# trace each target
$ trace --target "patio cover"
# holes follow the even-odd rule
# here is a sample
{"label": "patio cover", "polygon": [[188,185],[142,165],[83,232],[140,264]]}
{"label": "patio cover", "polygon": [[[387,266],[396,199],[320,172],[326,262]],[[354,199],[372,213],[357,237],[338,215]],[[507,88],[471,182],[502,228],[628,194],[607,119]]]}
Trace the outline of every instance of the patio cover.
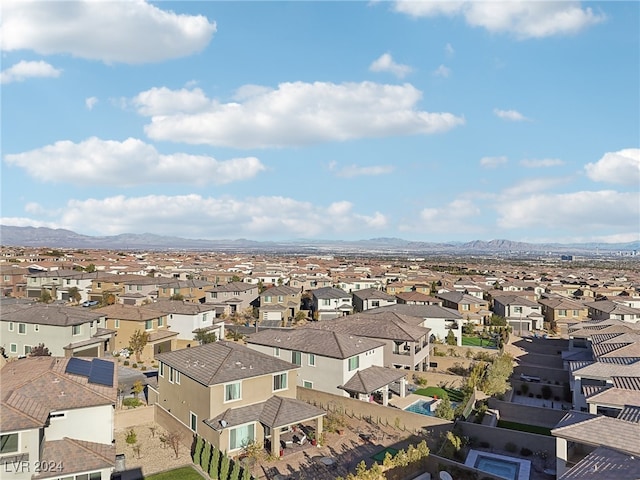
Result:
{"label": "patio cover", "polygon": [[407,375],[405,370],[392,369],[378,366],[372,366],[363,370],[357,371],[341,388],[347,391],[362,394],[370,394],[395,381],[399,381]]}

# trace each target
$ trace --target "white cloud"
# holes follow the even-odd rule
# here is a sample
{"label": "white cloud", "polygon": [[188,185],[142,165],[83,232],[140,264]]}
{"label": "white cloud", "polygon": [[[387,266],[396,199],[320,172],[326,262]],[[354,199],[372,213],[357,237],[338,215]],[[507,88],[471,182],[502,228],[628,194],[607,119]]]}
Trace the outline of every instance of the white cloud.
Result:
{"label": "white cloud", "polygon": [[264,165],[255,157],[237,158],[221,161],[209,156],[193,155],[178,153],[167,155],[160,154],[154,147],[138,139],[130,138],[121,142],[92,137],[79,143],[68,141],[60,141],[48,146],[22,153],[5,155],[5,163],[25,169],[29,175],[42,181],[78,184],[83,185],[92,184],[126,186],[154,183],[223,184],[252,178],[265,169]]}
{"label": "white cloud", "polygon": [[[151,116],[151,123],[145,126],[145,133],[152,139],[239,148],[262,148],[306,145],[354,139],[441,133],[466,123],[464,118],[450,113],[432,113],[418,110],[416,106],[423,94],[410,84],[388,85],[370,82],[337,84],[324,82],[306,83],[305,82],[281,83],[276,90],[251,87],[251,94],[244,102],[217,103],[202,96],[200,91],[174,91],[164,88],[153,89],[135,96],[134,102],[140,112]],[[182,104],[186,105],[184,111],[179,109]],[[188,103],[184,98],[194,100]]]}
{"label": "white cloud", "polygon": [[92,110],[93,108],[98,102],[99,101],[97,97],[92,96],[85,99],[85,103],[86,107],[88,110]]}
{"label": "white cloud", "polygon": [[451,73],[451,69],[441,64],[433,73],[434,75],[440,77],[447,78],[449,77]]}
{"label": "white cloud", "polygon": [[208,44],[216,30],[216,25],[203,16],[185,15],[162,9],[143,0],[109,2],[97,1],[49,2],[36,2],[20,0],[3,0],[1,41],[3,51],[31,50],[43,55],[60,54],[70,54],[75,57],[102,61],[106,63],[125,63],[134,64],[161,61],[193,54],[200,51]]}
{"label": "white cloud", "polygon": [[399,231],[429,233],[441,235],[446,232],[453,236],[463,233],[470,234],[477,234],[483,231],[483,227],[480,221],[481,210],[475,203],[468,199],[460,198],[440,207],[428,207],[420,211],[417,221],[414,217],[410,222],[399,225]]}
{"label": "white cloud", "polygon": [[635,186],[640,186],[640,149],[636,148],[631,148],[618,151],[606,153],[601,159],[594,163],[588,163],[585,168],[588,177],[593,181]]}
{"label": "white cloud", "polygon": [[200,88],[174,90],[164,87],[155,87],[140,93],[131,100],[131,103],[136,109],[138,113],[144,116],[161,116],[177,114],[188,114],[201,112],[213,106],[214,102],[209,99]]}
{"label": "white cloud", "polygon": [[617,229],[619,233],[638,232],[638,224],[637,220],[640,216],[640,192],[624,193],[613,191],[581,191],[572,193],[558,194],[541,194],[533,195],[523,198],[507,199],[498,203],[496,207],[499,217],[497,221],[499,227],[508,229],[519,228],[536,228],[563,231],[568,229],[580,232],[602,229]]}
{"label": "white cloud", "polygon": [[484,157],[480,159],[480,165],[484,168],[495,168],[502,165],[506,164],[508,162],[508,158],[505,156],[498,156],[496,157]]}
{"label": "white cloud", "polygon": [[563,165],[565,163],[559,159],[553,159],[549,158],[547,159],[524,159],[520,161],[521,165],[527,168],[543,168],[559,166]]}
{"label": "white cloud", "polygon": [[526,121],[529,119],[519,112],[515,110],[502,110],[497,108],[493,110],[493,111],[496,116],[502,119],[515,122]]}
{"label": "white cloud", "polygon": [[396,11],[415,17],[456,16],[462,16],[468,25],[483,28],[493,33],[508,33],[519,39],[540,38],[558,35],[573,34],[605,20],[605,14],[595,12],[590,8],[583,8],[580,2],[574,1],[551,2],[541,1],[515,0],[499,2],[479,1],[434,1],[396,0],[394,7]]}
{"label": "white cloud", "polygon": [[337,162],[333,161],[329,163],[329,169],[334,172],[337,177],[350,178],[360,176],[372,176],[391,174],[395,168],[391,165],[364,166],[360,166],[353,164],[338,169]]}
{"label": "white cloud", "polygon": [[403,78],[407,75],[412,72],[412,68],[410,66],[396,63],[392,57],[389,53],[385,53],[378,58],[370,65],[369,70],[375,72],[388,72],[394,75],[399,78]]}
{"label": "white cloud", "polygon": [[451,44],[449,43],[447,43],[444,48],[445,54],[450,57],[454,55],[455,54],[455,50]]}
{"label": "white cloud", "polygon": [[2,225],[22,227],[36,227],[57,228],[61,228],[59,224],[55,222],[42,221],[31,218],[25,217],[0,217],[0,224]]}
{"label": "white cloud", "polygon": [[5,84],[24,81],[29,78],[58,78],[63,70],[57,69],[47,62],[41,61],[25,61],[23,60],[0,72],[0,83]]}
{"label": "white cloud", "polygon": [[[152,195],[137,197],[115,196],[102,199],[71,200],[60,210],[58,220],[47,225],[79,231],[92,231],[107,235],[135,232],[146,232],[160,234],[177,230],[182,238],[233,238],[248,237],[293,238],[332,235],[344,238],[347,234],[359,234],[365,229],[376,230],[387,226],[387,218],[378,211],[370,215],[355,212],[351,202],[339,201],[325,206],[278,196],[267,196],[239,199],[228,197],[213,198],[193,194],[176,196]],[[3,219],[3,225],[33,225],[33,221]]]}
{"label": "white cloud", "polygon": [[513,185],[503,190],[500,197],[502,202],[509,202],[515,198],[540,192],[551,189],[566,183],[571,179],[560,177],[552,177],[550,178],[528,178]]}

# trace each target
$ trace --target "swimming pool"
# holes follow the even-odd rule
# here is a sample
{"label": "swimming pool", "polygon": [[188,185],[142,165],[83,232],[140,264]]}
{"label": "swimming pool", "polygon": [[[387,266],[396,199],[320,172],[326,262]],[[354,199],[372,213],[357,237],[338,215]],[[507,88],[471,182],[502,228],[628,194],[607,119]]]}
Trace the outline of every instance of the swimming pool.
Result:
{"label": "swimming pool", "polygon": [[[438,405],[434,405],[438,400],[428,397],[430,399],[424,400],[419,400],[404,408],[405,411],[431,416],[435,416],[435,407]],[[459,402],[451,402],[452,408],[455,409]]]}
{"label": "swimming pool", "polygon": [[529,480],[530,474],[531,462],[523,459],[473,450],[470,450],[464,465],[473,467],[481,471],[493,474],[506,480]]}

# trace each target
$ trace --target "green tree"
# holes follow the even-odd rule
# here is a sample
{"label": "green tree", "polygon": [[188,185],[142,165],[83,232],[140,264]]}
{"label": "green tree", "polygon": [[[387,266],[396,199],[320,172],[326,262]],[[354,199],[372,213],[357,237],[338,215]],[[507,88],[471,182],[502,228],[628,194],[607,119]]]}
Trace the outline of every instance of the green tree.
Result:
{"label": "green tree", "polygon": [[103,292],[101,302],[100,301],[101,306],[113,305],[115,302],[116,298],[114,294],[106,292]]}
{"label": "green tree", "polygon": [[296,314],[294,318],[295,322],[298,323],[304,320],[306,320],[307,316],[307,315],[306,311],[300,310],[296,313]]}
{"label": "green tree", "polygon": [[231,470],[230,480],[240,480],[240,462],[238,461],[233,461],[233,466]]}
{"label": "green tree", "polygon": [[231,282],[241,282],[242,280],[243,279],[239,276],[235,274],[231,277]]}
{"label": "green tree", "polygon": [[70,288],[68,292],[69,296],[70,299],[77,303],[81,300],[81,295],[78,287],[75,287],[75,286]]}
{"label": "green tree", "polygon": [[207,441],[205,444],[202,454],[201,459],[201,466],[205,472],[208,472],[210,467],[212,445]]}
{"label": "green tree", "polygon": [[51,356],[51,354],[49,350],[44,344],[45,343],[41,343],[36,346],[32,347],[30,354],[31,357],[42,356]]}
{"label": "green tree", "polygon": [[490,318],[490,325],[493,326],[505,326],[507,325],[506,318],[502,316],[493,314]]}
{"label": "green tree", "polygon": [[208,472],[212,479],[219,479],[220,464],[221,458],[221,451],[213,445],[212,449],[213,453],[212,452],[212,457],[210,465]]}
{"label": "green tree", "polygon": [[262,281],[263,280],[259,280],[257,284],[258,289],[258,293],[261,294],[266,289]]}
{"label": "green tree", "polygon": [[213,343],[217,341],[217,336],[215,331],[211,330],[201,329],[197,329],[194,336],[194,340],[198,341],[200,345],[208,344],[209,343]]}
{"label": "green tree", "polygon": [[197,435],[196,440],[196,444],[193,453],[192,460],[194,464],[197,464],[202,466],[201,463],[202,453],[204,445],[204,442],[201,436]]}
{"label": "green tree", "polygon": [[149,335],[146,331],[136,330],[130,338],[129,343],[129,348],[136,356],[136,361],[139,362],[140,360],[140,356],[148,342],[149,338]]}
{"label": "green tree", "polygon": [[513,372],[513,360],[511,356],[507,354],[503,354],[494,357],[493,361],[487,368],[481,384],[479,388],[488,395],[504,394],[510,386],[508,380]]}
{"label": "green tree", "polygon": [[48,290],[44,289],[42,289],[38,301],[42,303],[48,303],[52,302],[53,299],[51,294]]}
{"label": "green tree", "polygon": [[180,301],[184,300],[184,296],[180,293],[174,293],[174,294],[170,296],[170,300],[173,300]]}
{"label": "green tree", "polygon": [[447,431],[444,440],[443,444],[440,451],[441,456],[450,459],[454,459],[460,450],[462,446],[462,442],[460,438],[451,431]]}
{"label": "green tree", "polygon": [[436,407],[435,414],[436,417],[448,420],[453,420],[454,416],[454,410],[450,400],[449,400],[448,396],[443,396],[438,406]]}
{"label": "green tree", "polygon": [[457,345],[457,341],[454,332],[453,334],[453,330],[449,330],[449,331],[446,338],[446,343],[449,345]]}
{"label": "green tree", "polygon": [[92,273],[96,271],[96,267],[95,264],[91,263],[85,268],[85,272]]}
{"label": "green tree", "polygon": [[136,399],[140,398],[139,397],[139,394],[143,392],[144,388],[142,381],[138,380],[136,381],[135,381],[132,387],[132,390]]}
{"label": "green tree", "polygon": [[227,455],[223,455],[221,459],[220,470],[218,479],[222,480],[228,480],[229,476],[230,460],[228,456]]}

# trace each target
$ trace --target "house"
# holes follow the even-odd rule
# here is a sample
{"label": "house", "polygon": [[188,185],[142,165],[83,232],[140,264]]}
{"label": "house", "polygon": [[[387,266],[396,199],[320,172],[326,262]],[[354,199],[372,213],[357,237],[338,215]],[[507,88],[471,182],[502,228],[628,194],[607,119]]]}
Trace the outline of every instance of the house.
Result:
{"label": "house", "polygon": [[67,301],[72,300],[70,291],[74,287],[80,296],[80,303],[89,300],[89,293],[93,279],[98,278],[99,272],[93,272],[89,273],[75,270],[53,270],[28,274],[27,278],[26,295],[29,298],[39,298],[44,290],[50,294],[52,299],[62,300]]}
{"label": "house", "polygon": [[623,304],[607,300],[600,300],[584,304],[588,309],[589,318],[595,320],[614,319],[626,322],[635,323],[640,321],[640,309],[629,307]]}
{"label": "house", "polygon": [[163,278],[138,275],[128,275],[128,279],[123,282],[124,286],[124,291],[118,299],[118,303],[122,303],[128,305],[140,305],[158,298],[158,291],[162,286],[174,282],[169,278]]}
{"label": "house", "polygon": [[352,315],[345,318],[340,318],[307,324],[304,328],[329,330],[338,333],[378,340],[383,343],[383,366],[390,368],[418,371],[426,371],[429,367],[429,342],[430,330],[419,325],[424,319],[411,317],[393,312],[384,312],[372,313],[376,310],[370,310],[366,312]]}
{"label": "house", "polygon": [[1,290],[0,295],[4,297],[9,296],[16,298],[22,298],[26,296],[26,287],[28,270],[24,268],[12,266],[0,265],[0,284]]}
{"label": "house", "polygon": [[287,286],[276,286],[265,289],[259,296],[260,302],[259,311],[259,316],[260,320],[275,321],[279,322],[289,319],[293,319],[300,310],[301,300],[301,290]]}
{"label": "house", "polygon": [[258,297],[258,285],[242,282],[232,282],[206,289],[206,302],[215,305],[220,313],[227,315],[233,315],[254,307]]}
{"label": "house", "polygon": [[[384,342],[368,338],[339,333],[329,330],[299,328],[282,330],[266,330],[250,335],[247,340],[248,347],[274,357],[289,360],[299,367],[297,382],[298,386],[340,395],[349,396],[370,402],[374,394],[378,394],[383,404],[387,405],[389,391],[395,391],[399,396],[405,397],[405,372],[384,368]],[[363,383],[362,378],[368,379]]]}
{"label": "house", "polygon": [[215,305],[207,304],[194,303],[176,300],[159,299],[145,306],[145,308],[161,313],[165,316],[168,327],[173,332],[177,332],[176,343],[177,348],[192,346],[196,331],[201,330],[215,333],[217,340],[225,338],[224,320],[217,318]]}
{"label": "house", "polygon": [[352,296],[343,290],[333,287],[326,287],[317,289],[312,291],[312,302],[311,307],[314,317],[321,321],[343,316],[351,314],[353,310],[352,301]]}
{"label": "house", "polygon": [[337,283],[337,287],[349,293],[353,293],[361,290],[370,289],[379,289],[382,285],[379,279],[363,278],[341,278]]}
{"label": "house", "polygon": [[22,304],[6,305],[2,302],[0,312],[0,329],[2,346],[7,356],[14,357],[29,355],[33,347],[44,344],[52,355],[62,357],[80,356],[89,357],[101,357],[113,348],[114,332],[108,329],[104,314],[95,310],[51,304]]}
{"label": "house", "polygon": [[588,316],[588,308],[583,304],[577,301],[564,297],[559,296],[557,297],[541,298],[538,302],[542,307],[541,312],[544,318],[545,327],[561,333],[566,333],[568,324],[585,321]]}
{"label": "house", "polygon": [[149,335],[147,342],[138,360],[147,361],[153,361],[157,353],[175,350],[178,332],[169,329],[167,314],[153,309],[123,304],[115,304],[93,310],[103,315],[106,319],[107,328],[116,332],[113,347],[116,352],[129,347],[131,338],[136,331],[145,332]]}
{"label": "house", "polygon": [[442,306],[448,308],[456,310],[463,315],[466,320],[481,324],[485,322],[489,317],[491,313],[489,310],[489,302],[471,295],[461,292],[442,292],[434,295],[443,301]]}
{"label": "house", "polygon": [[537,330],[543,328],[543,317],[540,304],[518,295],[503,295],[493,297],[493,312],[497,315],[505,317],[507,324],[513,328],[513,330],[519,334],[524,330],[529,331]]}
{"label": "house", "polygon": [[290,427],[302,422],[314,422],[317,435],[321,434],[324,411],[296,399],[296,365],[233,342],[222,341],[161,354],[157,356],[159,363],[158,394],[157,407],[160,419],[165,418],[174,425],[176,420],[183,425],[183,430],[199,435],[221,450],[233,455],[237,454],[250,442],[263,442],[269,444],[272,455],[277,456],[280,452],[280,438]]}
{"label": "house", "polygon": [[456,338],[456,345],[462,346],[462,326],[467,320],[455,310],[437,305],[419,305],[397,304],[366,311],[370,314],[374,314],[391,312],[403,315],[405,320],[410,320],[412,324],[429,329],[430,333],[430,342],[441,341],[445,341],[451,330]]}
{"label": "house", "polygon": [[640,434],[640,410],[636,407],[628,407],[616,418],[600,415],[571,411],[566,414],[551,432],[556,439],[556,477],[563,480],[574,479],[613,479],[640,479]]}
{"label": "house", "polygon": [[441,299],[419,292],[403,292],[395,295],[398,304],[417,305],[437,305],[442,306],[443,301]]}
{"label": "house", "polygon": [[215,285],[210,282],[202,280],[192,279],[181,280],[173,279],[172,281],[159,285],[157,299],[162,299],[179,298],[188,302],[203,303],[206,301],[206,289],[207,289]]}
{"label": "house", "polygon": [[355,312],[362,312],[374,308],[396,304],[397,300],[395,296],[386,293],[375,288],[366,288],[368,289],[359,290],[352,292],[352,301]]}
{"label": "house", "polygon": [[[102,359],[65,358],[46,356],[38,356],[7,363],[0,371],[0,403],[2,411],[0,418],[0,477],[14,480],[49,479],[68,479],[109,480],[114,469],[116,456],[114,441],[114,416],[117,394],[117,370],[113,362]],[[40,466],[39,473],[35,469]]]}

